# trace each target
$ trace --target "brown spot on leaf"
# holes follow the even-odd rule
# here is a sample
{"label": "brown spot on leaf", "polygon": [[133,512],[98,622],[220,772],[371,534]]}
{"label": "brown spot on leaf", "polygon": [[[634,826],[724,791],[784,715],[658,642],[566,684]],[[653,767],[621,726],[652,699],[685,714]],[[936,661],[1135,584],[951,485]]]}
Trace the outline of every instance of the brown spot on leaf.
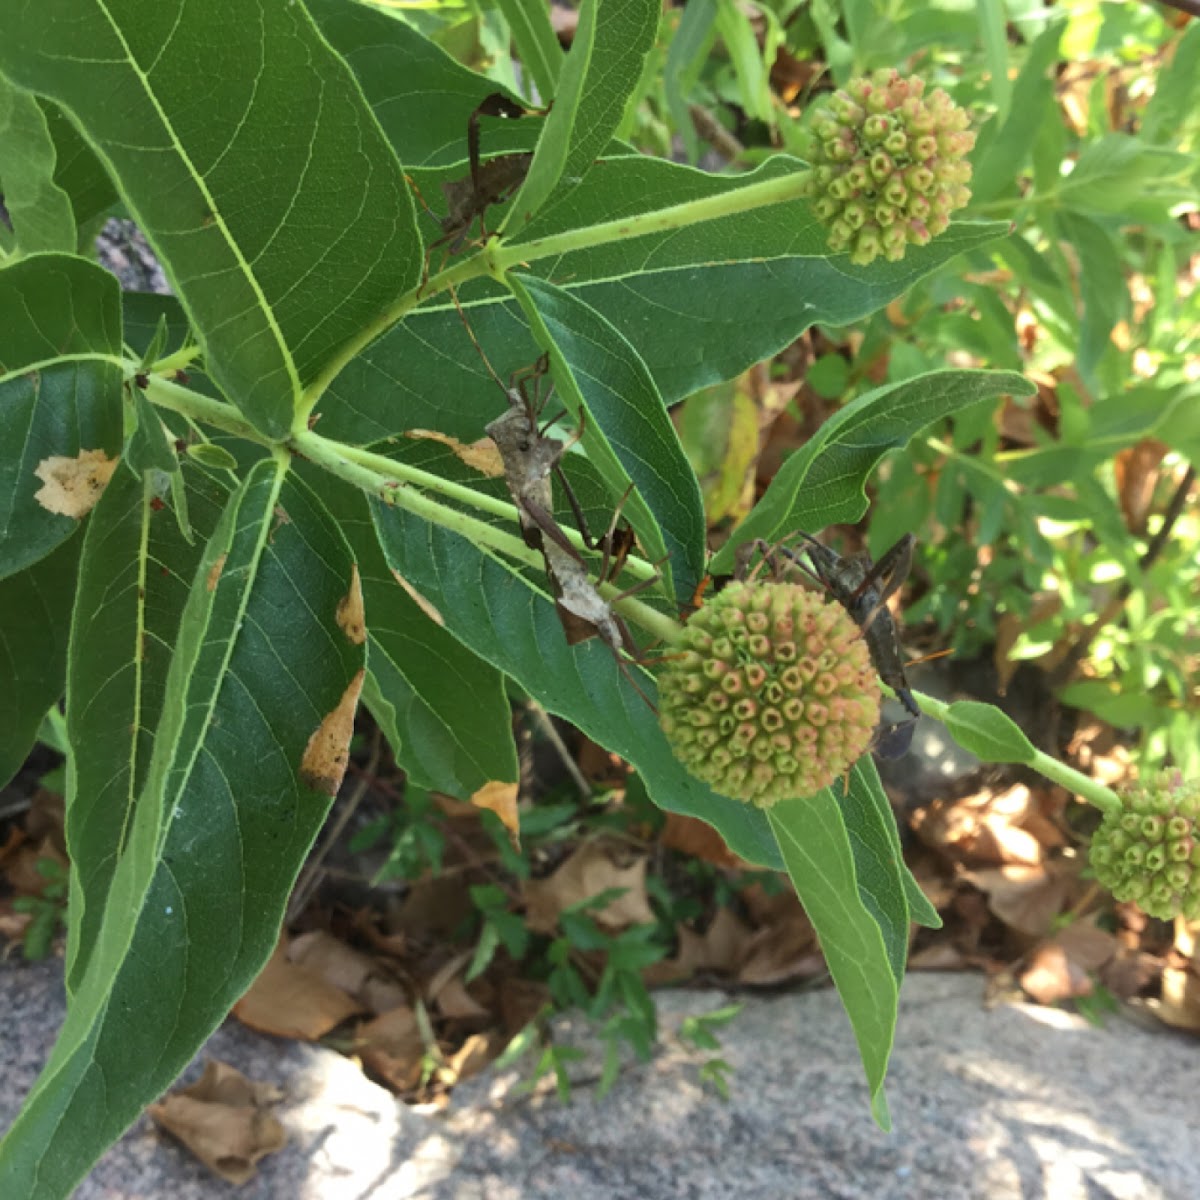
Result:
{"label": "brown spot on leaf", "polygon": [[438,625],[444,628],[445,624],[444,617],[433,603],[425,597],[397,571],[393,570],[392,574],[399,584],[428,617]]}
{"label": "brown spot on leaf", "polygon": [[311,788],[335,797],[345,774],[355,712],[364,677],[364,670],[360,669],[351,680],[336,707],[327,714],[309,740],[302,757],[300,770],[301,780]]}
{"label": "brown spot on leaf", "polygon": [[359,571],[356,564],[352,564],[352,575],[348,592],[338,604],[336,615],[337,624],[349,640],[356,645],[362,645],[366,640],[367,634],[363,601]]}
{"label": "brown spot on leaf", "polygon": [[209,571],[207,576],[206,583],[207,590],[211,592],[215,590],[227,558],[227,554],[221,554],[215,561]]}
{"label": "brown spot on leaf", "polygon": [[446,446],[464,463],[488,477],[497,478],[504,476],[504,465],[498,449],[490,438],[483,438],[469,444],[464,443],[453,437],[434,430],[412,429],[405,432],[404,436],[414,439],[434,440]]}
{"label": "brown spot on leaf", "polygon": [[52,456],[42,460],[35,469],[35,474],[45,485],[34,495],[37,502],[50,512],[79,519],[87,514],[98,501],[117,466],[118,459],[109,459],[103,450],[82,450],[77,457]]}
{"label": "brown spot on leaf", "polygon": [[514,847],[519,849],[519,816],[517,804],[518,786],[516,782],[490,781],[471,796],[471,802],[477,807],[489,810],[496,813],[507,830]]}

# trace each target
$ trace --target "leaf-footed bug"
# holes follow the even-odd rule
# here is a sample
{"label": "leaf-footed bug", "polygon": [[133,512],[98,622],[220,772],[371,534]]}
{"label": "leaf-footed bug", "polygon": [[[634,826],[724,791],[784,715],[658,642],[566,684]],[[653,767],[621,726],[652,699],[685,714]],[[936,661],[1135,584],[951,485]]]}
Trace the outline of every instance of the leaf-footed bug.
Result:
{"label": "leaf-footed bug", "polygon": [[738,557],[743,566],[755,551],[761,553],[764,561],[775,563],[775,554],[781,554],[816,580],[848,613],[861,630],[876,671],[910,715],[900,722],[879,727],[875,749],[884,758],[900,758],[908,751],[920,709],[908,686],[898,628],[887,606],[887,600],[899,590],[909,574],[916,537],[905,534],[875,563],[866,551],[844,557],[805,532],[796,533],[805,544],[800,552],[779,544],[772,546],[760,540],[748,543]]}

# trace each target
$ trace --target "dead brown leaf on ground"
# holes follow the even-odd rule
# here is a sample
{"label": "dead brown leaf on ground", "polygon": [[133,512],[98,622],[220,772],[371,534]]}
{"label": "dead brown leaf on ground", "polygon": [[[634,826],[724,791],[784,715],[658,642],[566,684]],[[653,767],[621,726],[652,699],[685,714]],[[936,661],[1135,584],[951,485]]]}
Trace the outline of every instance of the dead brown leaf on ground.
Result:
{"label": "dead brown leaf on ground", "polygon": [[1081,864],[1076,860],[1061,860],[1034,866],[1015,865],[964,872],[962,877],[985,894],[990,911],[1006,925],[1025,934],[1042,937],[1050,932],[1057,917],[1068,909],[1078,886],[1078,878]]}
{"label": "dead brown leaf on ground", "polygon": [[355,1027],[355,1048],[365,1068],[396,1091],[402,1093],[410,1091],[420,1082],[426,1050],[414,1011],[408,1005],[402,1005]]}
{"label": "dead brown leaf on ground", "polygon": [[265,1156],[282,1148],[287,1140],[282,1124],[265,1108],[282,1098],[283,1092],[273,1085],[249,1080],[230,1065],[210,1060],[205,1067],[203,1076],[197,1083],[172,1093],[146,1110],[155,1123],[179,1140],[212,1171],[226,1181],[239,1186],[254,1177],[256,1164]]}
{"label": "dead brown leaf on ground", "polygon": [[730,850],[717,830],[707,823],[683,814],[668,812],[659,840],[663,846],[721,867],[733,869],[743,869],[748,865]]}
{"label": "dead brown leaf on ground", "polygon": [[520,826],[518,804],[519,786],[518,782],[490,781],[471,795],[471,801],[476,807],[496,813],[505,827],[515,848],[520,849]]}
{"label": "dead brown leaf on ground", "polygon": [[473,950],[466,950],[450,958],[428,981],[423,992],[425,1001],[441,1016],[455,1020],[475,1022],[489,1019],[491,1015],[488,1009],[479,1003],[468,991],[463,975],[475,955]]}
{"label": "dead brown leaf on ground", "polygon": [[925,844],[961,862],[1034,865],[1043,861],[1049,852],[1065,845],[1065,838],[1047,812],[1056,810],[1056,801],[1047,788],[1034,791],[1022,784],[1015,784],[998,793],[988,789],[971,796],[951,801],[938,800],[913,815],[911,826]]}
{"label": "dead brown leaf on ground", "polygon": [[733,977],[752,937],[752,930],[728,908],[720,908],[704,932],[699,932],[682,923],[676,926],[677,950],[673,956],[650,965],[643,974],[644,982],[651,987],[688,980],[703,972],[713,972],[726,977]]}
{"label": "dead brown leaf on ground", "polygon": [[324,979],[318,972],[288,960],[286,942],[281,941],[267,964],[246,993],[233,1007],[233,1015],[244,1024],[261,1033],[307,1041],[319,1039],[351,1016],[364,1011],[365,1005],[342,989]]}
{"label": "dead brown leaf on ground", "polygon": [[1175,943],[1163,971],[1161,1000],[1159,1014],[1164,1021],[1172,1026],[1196,1032],[1200,1030],[1200,923],[1188,923],[1180,916],[1175,922]]}
{"label": "dead brown leaf on ground", "polygon": [[1019,978],[1020,984],[1031,997],[1042,1004],[1056,1004],[1094,992],[1099,969],[1119,950],[1117,940],[1113,934],[1098,927],[1093,920],[1075,921],[1035,948]]}
{"label": "dead brown leaf on ground", "polygon": [[622,866],[615,857],[624,850],[599,839],[583,843],[556,871],[545,879],[524,881],[522,890],[528,924],[534,932],[549,933],[555,931],[560,913],[567,908],[610,889],[622,889],[622,894],[591,914],[600,925],[613,930],[654,920],[645,888],[646,858],[640,854]]}
{"label": "dead brown leaf on ground", "polygon": [[288,945],[287,956],[290,962],[308,969],[361,1003],[369,1011],[375,1013],[386,1011],[407,1000],[407,992],[379,960],[351,947],[323,930],[315,930],[298,936]]}

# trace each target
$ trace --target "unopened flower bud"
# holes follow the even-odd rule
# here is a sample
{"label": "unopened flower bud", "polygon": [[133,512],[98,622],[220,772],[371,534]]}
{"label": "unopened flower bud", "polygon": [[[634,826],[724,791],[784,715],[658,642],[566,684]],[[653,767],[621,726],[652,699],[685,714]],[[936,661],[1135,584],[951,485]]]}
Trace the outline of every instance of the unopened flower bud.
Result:
{"label": "unopened flower bud", "polygon": [[[949,226],[949,214],[969,202],[970,163],[965,160],[975,141],[967,113],[956,106],[940,88],[925,97],[923,81],[917,77],[905,78],[892,69],[855,79],[825,102],[825,107],[813,120],[812,170],[807,187],[817,216],[830,232],[831,249],[849,251],[853,263],[865,265],[882,253],[895,262],[908,244],[923,244]],[[874,213],[878,223],[846,217],[845,209],[853,203],[864,214]],[[888,206],[887,215],[881,215],[881,202]],[[847,227],[858,235],[847,238]]]}

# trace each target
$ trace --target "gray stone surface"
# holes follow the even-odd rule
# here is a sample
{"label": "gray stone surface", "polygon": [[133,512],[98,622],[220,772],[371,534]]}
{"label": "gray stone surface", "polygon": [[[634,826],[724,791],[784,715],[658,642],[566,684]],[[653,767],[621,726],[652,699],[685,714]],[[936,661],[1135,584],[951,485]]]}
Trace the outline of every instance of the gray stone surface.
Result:
{"label": "gray stone surface", "polygon": [[[1200,1043],[1170,1030],[1148,1031],[1116,1017],[1102,1029],[1058,1012],[1019,1005],[983,1010],[981,979],[965,975],[915,975],[906,982],[889,1089],[895,1132],[884,1136],[870,1121],[852,1037],[831,990],[746,1000],[742,1014],[722,1035],[723,1055],[734,1067],[732,1099],[724,1104],[696,1081],[697,1058],[673,1038],[681,1018],[726,1004],[720,993],[661,993],[664,1047],[651,1063],[630,1066],[604,1101],[594,1098],[595,1062],[581,1064],[573,1102],[564,1108],[552,1095],[517,1096],[515,1073],[485,1075],[459,1088],[450,1111],[432,1116],[405,1108],[332,1051],[259,1037],[232,1023],[217,1033],[204,1052],[284,1087],[287,1098],[279,1111],[292,1139],[285,1150],[262,1163],[257,1177],[240,1190],[215,1181],[182,1150],[140,1121],[75,1193],[80,1200],[201,1200],[235,1196],[242,1200],[679,1200],[856,1200],[1193,1200],[1200,1195]],[[59,966],[0,964],[0,1010],[6,1014],[0,1044],[0,1122],[7,1124],[46,1054],[62,1012]],[[587,1046],[587,1031],[573,1026],[566,1034]]]}

